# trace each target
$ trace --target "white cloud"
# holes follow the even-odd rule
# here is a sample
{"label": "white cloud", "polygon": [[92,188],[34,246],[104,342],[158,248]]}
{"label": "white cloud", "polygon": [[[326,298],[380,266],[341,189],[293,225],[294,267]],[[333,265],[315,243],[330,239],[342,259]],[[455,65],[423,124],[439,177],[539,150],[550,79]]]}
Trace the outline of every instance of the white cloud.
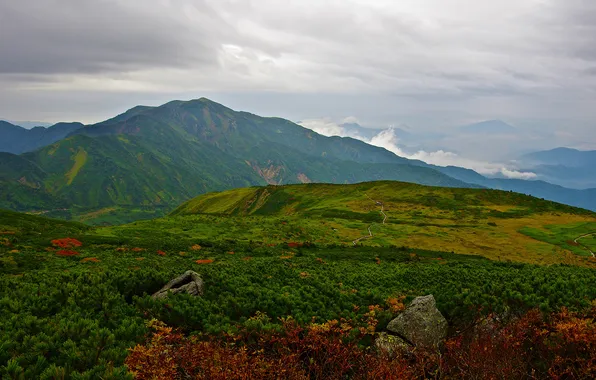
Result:
{"label": "white cloud", "polygon": [[326,118],[324,119],[312,119],[304,120],[297,123],[304,127],[312,130],[322,135],[326,136],[330,136],[351,137],[361,139],[358,135],[348,133],[342,126],[332,121],[331,119]]}
{"label": "white cloud", "polygon": [[439,150],[431,152],[420,150],[413,154],[407,153],[399,144],[399,140],[393,127],[388,128],[380,132],[370,139],[367,139],[353,134],[351,135],[342,127],[330,119],[313,119],[304,121],[299,123],[303,126],[326,136],[336,136],[357,138],[370,144],[387,149],[399,156],[415,160],[419,160],[433,165],[442,166],[456,166],[471,169],[481,174],[489,176],[496,176],[501,175],[507,178],[529,180],[537,177],[536,173],[518,171],[516,169],[500,163],[494,163],[470,159],[449,151]]}

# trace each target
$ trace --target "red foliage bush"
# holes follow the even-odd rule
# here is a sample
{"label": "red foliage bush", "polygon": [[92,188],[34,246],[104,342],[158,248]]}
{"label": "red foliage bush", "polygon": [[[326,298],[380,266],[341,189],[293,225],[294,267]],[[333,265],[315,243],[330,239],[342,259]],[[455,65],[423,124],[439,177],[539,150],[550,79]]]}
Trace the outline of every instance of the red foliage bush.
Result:
{"label": "red foliage bush", "polygon": [[52,245],[53,245],[60,248],[70,248],[81,247],[82,243],[76,239],[72,238],[64,238],[62,239],[56,239],[51,241]]}
{"label": "red foliage bush", "polygon": [[158,249],[157,254],[161,256],[166,256],[166,253],[164,251],[159,250]]}
{"label": "red foliage bush", "polygon": [[137,379],[177,378],[210,379],[340,379],[348,378],[361,379],[400,379],[424,376],[418,367],[409,365],[408,360],[396,361],[377,356],[372,352],[360,349],[356,339],[347,339],[352,329],[349,324],[333,321],[324,324],[302,327],[292,320],[288,319],[283,321],[283,329],[279,331],[260,331],[255,338],[254,331],[246,330],[235,336],[227,336],[221,340],[210,339],[202,340],[196,337],[186,338],[177,332],[157,321],[152,321],[150,325],[155,331],[147,345],[138,345],[132,349],[125,363]]}
{"label": "red foliage bush", "polygon": [[[507,323],[496,317],[485,318],[463,334],[450,338],[446,343],[442,353],[413,350],[408,354],[391,357],[368,348],[362,348],[359,343],[374,337],[379,313],[387,310],[375,304],[360,322],[342,320],[302,327],[290,318],[282,320],[282,328],[277,330],[243,327],[236,335],[186,337],[157,321],[149,323],[155,331],[147,344],[134,346],[125,363],[138,379],[172,378],[223,379],[406,379],[431,378],[458,379],[462,378],[495,379],[547,378],[556,379],[596,379],[596,306],[584,314],[572,313],[564,309],[558,313],[546,316],[535,310]],[[391,311],[403,310],[403,297],[387,299],[387,305]]]}
{"label": "red foliage bush", "polygon": [[214,262],[214,260],[212,259],[202,259],[194,261],[198,264],[209,264]]}
{"label": "red foliage bush", "polygon": [[78,252],[71,250],[60,250],[56,252],[57,255],[67,257],[79,255],[79,252]]}

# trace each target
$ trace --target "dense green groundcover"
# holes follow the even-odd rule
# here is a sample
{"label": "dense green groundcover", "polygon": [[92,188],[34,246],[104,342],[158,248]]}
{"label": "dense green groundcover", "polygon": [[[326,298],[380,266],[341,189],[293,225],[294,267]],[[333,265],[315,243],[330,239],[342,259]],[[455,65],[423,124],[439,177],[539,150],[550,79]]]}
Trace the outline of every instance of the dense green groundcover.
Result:
{"label": "dense green groundcover", "polygon": [[[290,315],[300,323],[320,322],[343,317],[357,319],[367,312],[369,305],[384,305],[388,297],[407,296],[406,302],[419,295],[433,294],[442,313],[447,317],[453,331],[463,328],[480,313],[497,312],[504,316],[517,314],[534,307],[549,311],[565,306],[579,310],[596,299],[596,270],[564,265],[542,266],[490,261],[480,257],[393,247],[384,248],[287,244],[272,246],[268,244],[227,240],[204,241],[148,231],[130,232],[130,236],[101,236],[85,225],[2,211],[0,215],[0,374],[2,378],[81,379],[118,379],[130,376],[123,364],[129,348],[144,341],[148,332],[146,323],[154,318],[190,333],[215,334],[234,331],[240,326],[252,323],[249,319],[261,312],[269,316],[268,328],[279,326],[279,318]],[[173,278],[190,269],[197,271],[205,279],[205,294],[201,298],[179,295],[156,301],[149,296]],[[77,238],[83,245],[65,249],[78,254],[64,257],[52,239]],[[379,316],[379,326],[385,326],[392,316],[387,312]]]}
{"label": "dense green groundcover", "polygon": [[[146,321],[155,318],[189,332],[215,333],[233,330],[259,311],[267,314],[275,325],[277,318],[291,315],[301,323],[356,316],[366,313],[368,305],[383,304],[389,296],[434,294],[439,308],[456,328],[479,312],[521,311],[536,306],[549,310],[565,305],[574,308],[586,307],[596,296],[596,270],[566,266],[538,266],[493,262],[475,257],[394,248],[372,249],[364,247],[346,248],[320,247],[300,248],[244,246],[231,254],[225,246],[207,247],[181,255],[176,251],[164,252],[166,256],[158,255],[156,249],[118,251],[108,243],[84,243],[79,256],[61,257],[52,252],[25,250],[10,254],[15,264],[3,264],[0,282],[0,363],[3,376],[23,374],[24,378],[50,378],[63,372],[72,378],[121,378],[127,371],[122,365],[128,349],[143,340],[147,332]],[[205,280],[205,294],[201,299],[182,295],[154,301],[149,295],[159,289],[164,283],[188,269],[201,273]],[[196,264],[196,259],[214,259],[213,264]],[[81,262],[91,256],[98,260]],[[392,316],[386,315],[382,325]]]}

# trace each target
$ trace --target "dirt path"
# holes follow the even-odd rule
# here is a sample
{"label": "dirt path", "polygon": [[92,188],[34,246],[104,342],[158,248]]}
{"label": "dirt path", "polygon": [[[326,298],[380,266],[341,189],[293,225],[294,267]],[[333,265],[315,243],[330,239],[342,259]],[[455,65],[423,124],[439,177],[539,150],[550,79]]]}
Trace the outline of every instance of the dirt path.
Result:
{"label": "dirt path", "polygon": [[[381,208],[380,212],[383,216],[384,217],[382,223],[384,225],[388,217],[384,211],[384,206],[382,202],[380,201],[376,201],[371,198],[366,193],[365,195],[372,201],[376,203],[374,204],[381,206]],[[353,241],[353,245],[356,245],[359,241],[372,238],[374,237],[373,234],[371,230],[372,224],[368,226],[368,229],[369,235],[365,235]]]}
{"label": "dirt path", "polygon": [[596,231],[595,233],[591,233],[583,235],[574,239],[574,243],[578,244],[579,245],[588,251],[593,256],[591,257],[596,257],[596,255],[595,253],[591,251],[592,250],[578,241],[586,237],[596,235]]}

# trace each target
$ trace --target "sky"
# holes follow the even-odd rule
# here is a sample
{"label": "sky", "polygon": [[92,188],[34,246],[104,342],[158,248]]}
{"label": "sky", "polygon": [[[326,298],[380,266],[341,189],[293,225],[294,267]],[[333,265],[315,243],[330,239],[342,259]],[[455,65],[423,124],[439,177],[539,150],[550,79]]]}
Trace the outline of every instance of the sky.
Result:
{"label": "sky", "polygon": [[479,160],[484,153],[489,162],[499,155],[494,143],[482,149],[458,137],[457,126],[498,118],[514,125],[533,147],[545,148],[563,145],[596,150],[596,48],[596,0],[401,0],[18,0],[0,0],[0,117],[12,120],[69,121],[98,122],[139,104],[158,105],[173,99],[209,98],[233,108],[263,115],[340,124],[350,118],[367,127],[384,128],[403,126],[428,136],[445,135],[424,148]]}

